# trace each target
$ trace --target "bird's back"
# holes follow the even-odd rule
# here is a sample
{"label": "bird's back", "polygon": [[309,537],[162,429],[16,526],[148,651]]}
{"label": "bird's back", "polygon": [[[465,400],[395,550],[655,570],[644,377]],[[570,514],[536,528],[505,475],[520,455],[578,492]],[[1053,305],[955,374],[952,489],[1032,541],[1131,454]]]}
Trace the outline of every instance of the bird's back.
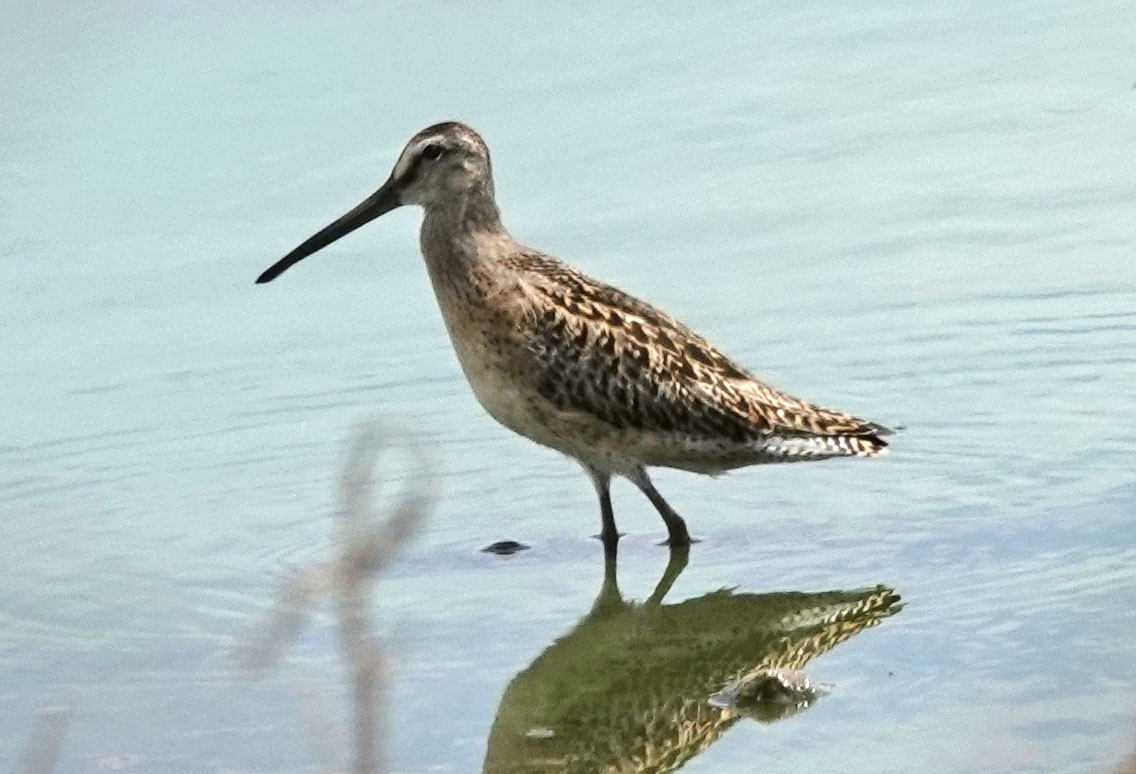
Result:
{"label": "bird's back", "polygon": [[523,307],[524,371],[537,392],[557,410],[593,426],[589,444],[608,442],[621,449],[603,450],[636,458],[637,463],[713,472],[751,464],[856,455],[872,457],[887,446],[880,436],[892,432],[885,427],[842,413],[825,409],[772,388],[719,352],[705,340],[664,312],[614,287],[589,278],[556,259],[534,251],[518,250],[501,259],[502,267],[516,277],[518,291],[527,297]]}

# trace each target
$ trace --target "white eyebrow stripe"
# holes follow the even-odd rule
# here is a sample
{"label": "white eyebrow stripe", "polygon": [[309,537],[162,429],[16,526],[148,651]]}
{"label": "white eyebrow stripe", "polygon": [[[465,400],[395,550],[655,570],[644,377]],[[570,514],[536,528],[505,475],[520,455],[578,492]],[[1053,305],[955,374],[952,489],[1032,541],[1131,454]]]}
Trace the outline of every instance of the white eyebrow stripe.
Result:
{"label": "white eyebrow stripe", "polygon": [[442,135],[431,135],[420,140],[406,147],[396,163],[392,175],[396,179],[400,179],[408,172],[413,160],[417,158],[423,148],[427,145],[440,141]]}

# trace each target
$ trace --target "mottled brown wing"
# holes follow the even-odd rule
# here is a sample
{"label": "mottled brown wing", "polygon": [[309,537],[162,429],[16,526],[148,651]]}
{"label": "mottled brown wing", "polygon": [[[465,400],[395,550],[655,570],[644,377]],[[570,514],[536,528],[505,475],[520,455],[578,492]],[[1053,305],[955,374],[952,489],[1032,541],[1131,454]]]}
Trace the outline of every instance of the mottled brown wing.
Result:
{"label": "mottled brown wing", "polygon": [[529,347],[543,370],[539,377],[541,394],[559,406],[585,412],[619,428],[681,433],[743,442],[774,434],[869,438],[882,448],[885,444],[874,437],[891,432],[881,426],[844,414],[823,409],[769,387],[714,349],[709,343],[663,312],[615,288],[592,280],[548,256],[522,255],[536,301],[528,335]]}

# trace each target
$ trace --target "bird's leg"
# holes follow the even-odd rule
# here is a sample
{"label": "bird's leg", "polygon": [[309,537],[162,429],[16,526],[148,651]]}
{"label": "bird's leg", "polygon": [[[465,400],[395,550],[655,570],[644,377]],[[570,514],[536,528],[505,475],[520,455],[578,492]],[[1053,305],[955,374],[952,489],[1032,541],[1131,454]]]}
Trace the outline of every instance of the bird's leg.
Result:
{"label": "bird's leg", "polygon": [[610,494],[611,474],[589,467],[585,468],[595,487],[600,502],[602,523],[600,538],[604,546],[606,560],[614,563],[616,555],[618,543],[620,536],[616,528]]}
{"label": "bird's leg", "polygon": [[669,536],[666,542],[671,548],[689,546],[692,542],[684,520],[671,507],[654,487],[645,469],[640,467],[635,469],[628,477],[647,497],[655,507],[667,526]]}

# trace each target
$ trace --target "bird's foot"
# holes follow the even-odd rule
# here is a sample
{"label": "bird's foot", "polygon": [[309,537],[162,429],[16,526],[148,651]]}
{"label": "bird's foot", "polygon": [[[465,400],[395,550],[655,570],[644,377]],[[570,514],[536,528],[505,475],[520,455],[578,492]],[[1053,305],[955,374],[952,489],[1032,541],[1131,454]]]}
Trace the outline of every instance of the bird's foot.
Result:
{"label": "bird's foot", "polygon": [[696,543],[702,542],[701,539],[692,537],[688,535],[683,535],[675,536],[673,535],[665,539],[656,544],[662,546],[667,546],[673,550],[683,548],[687,548]]}
{"label": "bird's foot", "polygon": [[618,543],[623,534],[613,531],[605,531],[593,537],[600,539],[603,544],[605,558],[609,564],[613,566],[617,556],[618,548]]}
{"label": "bird's foot", "polygon": [[594,539],[598,539],[605,543],[612,542],[616,542],[627,533],[618,532],[620,533],[600,533],[590,536]]}

